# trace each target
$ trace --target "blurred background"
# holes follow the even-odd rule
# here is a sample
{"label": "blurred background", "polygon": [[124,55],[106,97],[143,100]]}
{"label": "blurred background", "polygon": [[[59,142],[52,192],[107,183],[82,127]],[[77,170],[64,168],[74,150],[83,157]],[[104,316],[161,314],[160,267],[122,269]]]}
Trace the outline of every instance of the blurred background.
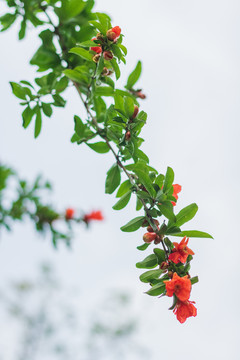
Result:
{"label": "blurred background", "polygon": [[[89,231],[79,226],[70,251],[64,245],[55,250],[49,240],[36,235],[30,223],[15,224],[13,233],[2,232],[0,244],[0,289],[1,295],[0,330],[0,360],[61,359],[78,360],[99,359],[157,359],[161,357],[184,360],[197,359],[239,359],[237,347],[239,328],[238,300],[239,296],[239,236],[238,232],[240,195],[238,185],[240,171],[239,164],[240,67],[239,22],[240,3],[236,0],[204,0],[200,2],[187,0],[115,1],[97,0],[95,9],[107,13],[112,17],[114,26],[119,24],[125,37],[124,42],[128,49],[127,64],[122,70],[124,75],[118,86],[122,86],[140,58],[143,63],[143,74],[138,84],[148,96],[142,103],[142,109],[148,113],[148,122],[143,131],[144,142],[142,149],[150,156],[151,165],[163,173],[169,165],[175,170],[175,182],[182,185],[177,208],[196,202],[199,206],[199,212],[188,228],[210,232],[215,239],[191,239],[189,244],[195,253],[191,274],[199,276],[200,282],[193,287],[191,299],[196,301],[198,316],[181,325],[167,308],[172,304],[169,298],[152,298],[143,294],[148,287],[137,279],[141,272],[135,265],[144,255],[135,249],[141,242],[143,232],[122,233],[119,228],[135,215],[134,202],[121,212],[113,211],[114,196],[104,195],[105,174],[113,162],[111,155],[96,154],[84,145],[80,147],[69,142],[73,132],[73,114],[84,114],[73,88],[66,95],[68,102],[65,110],[55,109],[53,119],[44,119],[42,133],[36,141],[33,137],[33,126],[26,131],[21,126],[20,106],[10,90],[9,81],[33,80],[35,70],[27,63],[38,46],[34,30],[28,33],[26,40],[18,42],[16,26],[0,35],[1,53],[0,103],[1,107],[0,140],[0,160],[16,169],[22,177],[31,180],[40,172],[54,185],[54,194],[50,200],[59,208],[73,207],[85,210],[101,209],[106,217],[104,222],[94,224]],[[38,314],[44,324],[39,332],[43,338],[29,355],[25,353],[28,335],[32,333],[25,318],[32,316],[34,325],[38,326]],[[91,329],[96,322],[100,327],[101,338],[99,348],[91,350],[90,341],[98,346]],[[55,293],[48,296],[45,276],[54,276],[54,282],[59,282],[59,289],[49,289]],[[75,326],[68,323],[61,305],[71,310]],[[53,340],[44,338],[44,325],[54,328]],[[7,304],[17,304],[24,315],[16,317]],[[111,335],[122,327],[131,329],[121,337]],[[105,310],[110,310],[115,317],[105,323]],[[24,289],[24,283],[34,284],[31,288]],[[110,324],[111,328],[106,334],[103,327]],[[64,333],[57,334],[60,327]],[[56,316],[50,311],[53,306]],[[2,1],[0,11],[4,12]],[[40,297],[45,298],[39,305]]]}

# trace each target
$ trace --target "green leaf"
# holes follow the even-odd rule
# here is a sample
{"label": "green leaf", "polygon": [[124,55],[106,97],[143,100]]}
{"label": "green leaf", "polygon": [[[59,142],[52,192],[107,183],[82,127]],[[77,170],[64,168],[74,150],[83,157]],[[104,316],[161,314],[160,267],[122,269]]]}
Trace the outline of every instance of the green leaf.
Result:
{"label": "green leaf", "polygon": [[41,112],[39,107],[37,107],[36,112],[35,127],[34,133],[34,137],[37,138],[39,136],[41,129],[42,123],[42,119]]}
{"label": "green leaf", "polygon": [[56,91],[59,93],[63,91],[67,88],[69,80],[68,82],[68,80],[66,76],[65,76],[61,78],[57,83],[55,87]]}
{"label": "green leaf", "polygon": [[132,89],[135,84],[138,80],[141,74],[142,66],[140,61],[139,60],[134,70],[133,71],[129,76],[127,81],[127,85],[124,87],[127,89]]}
{"label": "green leaf", "polygon": [[25,110],[24,110],[22,114],[23,122],[23,127],[26,129],[30,123],[33,117],[34,113],[35,113],[33,109],[31,109],[28,105]]}
{"label": "green leaf", "polygon": [[120,170],[117,164],[114,164],[107,173],[107,176],[105,186],[105,192],[108,194],[112,194],[119,185],[121,180],[121,177]]}
{"label": "green leaf", "polygon": [[[209,238],[213,239],[213,237],[209,234],[205,232],[194,230],[185,230],[187,231],[182,231],[175,233],[168,233],[171,234],[173,236],[177,236],[181,237],[184,236],[198,238]],[[169,230],[171,230],[170,228]]]}
{"label": "green leaf", "polygon": [[155,180],[155,184],[156,184],[158,185],[160,189],[162,189],[165,176],[163,174],[159,174],[156,178]]}
{"label": "green leaf", "polygon": [[6,30],[13,24],[17,17],[16,14],[15,14],[8,13],[0,17],[0,26],[1,24],[0,32],[2,32]]}
{"label": "green leaf", "polygon": [[102,153],[100,154],[106,153],[110,150],[108,146],[105,142],[98,142],[96,143],[91,144],[87,143],[85,144],[87,145],[93,150],[98,153]]}
{"label": "green leaf", "polygon": [[14,82],[10,82],[11,88],[12,86],[12,91],[15,96],[21,99],[26,100],[26,93],[25,88],[18,84]]}
{"label": "green leaf", "polygon": [[149,159],[147,155],[141,150],[139,149],[138,148],[136,152],[135,152],[137,157],[147,163],[149,163]]}
{"label": "green leaf", "polygon": [[147,174],[142,170],[138,169],[140,168],[135,168],[135,170],[134,171],[139,178],[140,181],[152,197],[155,197],[156,193],[154,188],[152,184],[152,182],[148,174]]}
{"label": "green leaf", "polygon": [[75,115],[74,118],[75,125],[74,129],[78,136],[81,138],[84,136],[85,126],[82,121],[79,117]]}
{"label": "green leaf", "polygon": [[131,184],[130,180],[127,180],[123,182],[120,186],[116,195],[117,199],[118,198],[122,196],[127,193],[130,189],[132,185]]}
{"label": "green leaf", "polygon": [[124,106],[125,112],[128,118],[131,118],[134,112],[134,104],[133,99],[129,97],[125,97],[124,100]]}
{"label": "green leaf", "polygon": [[103,25],[97,21],[93,20],[89,21],[90,22],[88,23],[92,25],[99,30],[104,36],[106,33],[105,29]]}
{"label": "green leaf", "polygon": [[67,77],[68,78],[73,81],[79,83],[84,83],[84,84],[88,83],[88,78],[83,74],[76,70],[66,69],[68,70],[64,70],[63,72]]}
{"label": "green leaf", "polygon": [[173,243],[170,241],[168,237],[165,237],[164,240],[164,242],[167,247],[169,251],[170,253],[171,251],[174,247]]}
{"label": "green leaf", "polygon": [[66,103],[66,99],[65,101],[59,94],[56,94],[52,95],[52,96],[54,100],[54,101],[53,105],[59,107],[64,107]]}
{"label": "green leaf", "polygon": [[159,277],[163,272],[163,271],[159,269],[157,270],[152,270],[145,272],[139,276],[140,280],[141,281],[145,283],[151,282],[151,280],[156,279],[160,278]]}
{"label": "green leaf", "polygon": [[154,250],[153,250],[156,256],[157,256],[159,266],[162,262],[166,261],[166,258],[164,250],[158,248],[154,248]]}
{"label": "green leaf", "polygon": [[192,285],[198,282],[199,280],[198,276],[197,276],[190,278],[190,280]]}
{"label": "green leaf", "polygon": [[110,17],[104,13],[102,13],[96,12],[97,17],[99,21],[104,29],[104,34],[106,33],[108,29],[112,28],[111,21]]}
{"label": "green leaf", "polygon": [[77,46],[84,47],[88,47],[86,48],[100,46],[100,42],[95,41],[97,42],[90,40],[85,41],[80,43],[77,43]]}
{"label": "green leaf", "polygon": [[165,177],[164,185],[163,188],[163,192],[165,193],[171,189],[174,179],[174,173],[172,168],[170,167],[168,167],[167,170]]}
{"label": "green leaf", "polygon": [[38,68],[44,68],[44,70],[50,67],[54,67],[60,63],[60,57],[58,56],[54,50],[50,50],[48,49],[43,46],[41,46],[33,56],[29,63],[32,65],[36,65],[40,67]]}
{"label": "green leaf", "polygon": [[124,55],[127,55],[127,49],[124,45],[120,44],[118,44],[118,47],[123,51]]}
{"label": "green leaf", "polygon": [[173,222],[175,222],[176,218],[174,213],[173,210],[173,204],[172,206],[171,202],[167,201],[165,202],[164,202],[160,205],[158,205],[159,208],[162,213],[165,217]]}
{"label": "green leaf", "polygon": [[151,296],[158,296],[164,293],[165,289],[165,284],[161,283],[159,284],[155,284],[157,285],[152,286],[152,288],[145,293]]}
{"label": "green leaf", "polygon": [[96,86],[95,94],[98,96],[113,96],[114,94],[114,89],[112,87],[106,86],[98,86],[97,88]]}
{"label": "green leaf", "polygon": [[19,40],[21,40],[25,37],[26,29],[26,20],[24,17],[21,23],[20,29],[18,35]]}
{"label": "green leaf", "polygon": [[97,68],[96,75],[98,78],[102,73],[104,66],[104,58],[102,53],[100,57],[100,58],[97,64]]}
{"label": "green leaf", "polygon": [[195,215],[197,213],[198,207],[196,203],[193,203],[186,207],[181,210],[176,216],[176,221],[175,226],[179,227],[185,223],[191,220]]}
{"label": "green leaf", "polygon": [[86,60],[91,61],[92,61],[92,57],[93,57],[88,50],[86,50],[82,48],[79,48],[75,47],[73,48],[68,52],[76,55],[77,55]]}
{"label": "green leaf", "polygon": [[141,209],[143,206],[143,204],[139,198],[138,196],[136,199],[136,211],[142,210]]}
{"label": "green leaf", "polygon": [[172,227],[168,227],[167,231],[164,233],[167,235],[173,235],[177,233],[180,233],[181,231],[181,229],[180,228],[175,226],[170,226]]}
{"label": "green leaf", "polygon": [[78,15],[84,10],[86,4],[87,3],[82,0],[64,0],[63,2],[62,0],[62,5],[60,9],[56,9],[56,12],[62,21],[65,21],[72,18],[77,16]]}
{"label": "green leaf", "polygon": [[120,210],[124,208],[128,203],[130,199],[132,193],[133,192],[129,191],[127,193],[122,196],[119,200],[112,208],[115,210]]}
{"label": "green leaf", "polygon": [[111,49],[114,55],[115,55],[120,61],[123,57],[122,53],[119,47],[117,46],[119,45],[114,45],[114,43],[111,47]]}
{"label": "green leaf", "polygon": [[143,251],[147,249],[150,245],[150,243],[145,243],[137,247],[138,250]]}
{"label": "green leaf", "polygon": [[46,116],[51,117],[52,113],[52,110],[51,105],[46,103],[42,103],[42,107],[43,111]]}
{"label": "green leaf", "polygon": [[123,232],[132,232],[138,230],[142,225],[145,218],[144,216],[140,216],[138,217],[137,217],[128,222],[128,223],[120,228]]}
{"label": "green leaf", "polygon": [[142,261],[137,263],[136,266],[138,268],[142,268],[149,269],[154,268],[158,265],[157,258],[155,254],[152,254],[148,256]]}
{"label": "green leaf", "polygon": [[116,80],[117,80],[119,79],[121,74],[119,66],[117,63],[116,59],[113,58],[110,62],[112,66],[115,73]]}

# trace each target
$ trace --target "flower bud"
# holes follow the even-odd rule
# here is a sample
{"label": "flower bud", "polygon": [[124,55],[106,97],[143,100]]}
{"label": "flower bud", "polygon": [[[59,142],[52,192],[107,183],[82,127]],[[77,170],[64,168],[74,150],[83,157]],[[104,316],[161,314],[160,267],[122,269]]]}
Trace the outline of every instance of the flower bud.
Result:
{"label": "flower bud", "polygon": [[150,232],[154,232],[154,231],[150,225],[147,227],[147,231]]}
{"label": "flower bud", "polygon": [[118,26],[117,26],[113,28],[112,28],[107,31],[106,35],[108,39],[108,40],[112,41],[116,39],[120,36],[121,30],[122,29]]}
{"label": "flower bud", "polygon": [[168,271],[168,274],[167,274],[169,278],[172,278],[174,273],[173,271]]}
{"label": "flower bud", "polygon": [[138,91],[137,93],[136,91],[136,95],[138,98],[145,99],[146,97],[147,96],[140,91]]}
{"label": "flower bud", "polygon": [[142,227],[147,227],[148,225],[148,221],[145,219],[143,222]]}
{"label": "flower bud", "polygon": [[104,37],[101,33],[97,33],[96,38],[97,40],[104,41]]}
{"label": "flower bud", "polygon": [[155,241],[155,239],[157,235],[156,233],[152,233],[148,232],[149,233],[145,233],[143,236],[143,238],[144,242],[149,243],[151,243],[154,239]]}
{"label": "flower bud", "polygon": [[139,107],[136,105],[134,105],[134,111],[132,117],[131,115],[131,119],[137,118],[136,117],[139,111]]}
{"label": "flower bud", "polygon": [[128,141],[130,140],[131,136],[131,132],[129,131],[127,131],[125,135],[125,140]]}
{"label": "flower bud", "polygon": [[160,269],[164,270],[168,269],[169,264],[167,264],[169,263],[165,261],[160,264]]}
{"label": "flower bud", "polygon": [[112,60],[113,59],[113,55],[111,51],[104,51],[103,54],[105,60]]}
{"label": "flower bud", "polygon": [[161,241],[161,237],[158,235],[157,235],[154,241],[154,245],[155,243],[156,245],[160,243]]}
{"label": "flower bud", "polygon": [[92,60],[96,63],[98,63],[99,60],[101,55],[99,54],[97,54],[93,56]]}
{"label": "flower bud", "polygon": [[[149,225],[147,228],[147,231],[150,232],[154,232],[153,228],[151,228],[153,227]],[[156,219],[153,220],[153,221],[156,226],[158,227],[159,225],[159,221]]]}
{"label": "flower bud", "polygon": [[109,71],[107,67],[104,67],[102,72],[102,76],[106,76],[109,75]]}
{"label": "flower bud", "polygon": [[70,220],[73,219],[75,211],[75,210],[71,208],[67,208],[65,212],[65,218],[66,220]]}

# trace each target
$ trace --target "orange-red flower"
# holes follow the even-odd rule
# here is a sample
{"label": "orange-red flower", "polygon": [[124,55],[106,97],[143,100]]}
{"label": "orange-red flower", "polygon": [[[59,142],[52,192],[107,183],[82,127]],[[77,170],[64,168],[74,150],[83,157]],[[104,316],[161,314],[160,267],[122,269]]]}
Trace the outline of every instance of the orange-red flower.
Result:
{"label": "orange-red flower", "polygon": [[176,305],[173,311],[177,318],[177,319],[180,323],[184,323],[188,317],[196,316],[197,314],[197,310],[195,306],[192,304],[195,304],[195,302],[188,301],[188,300],[183,302],[178,300]]}
{"label": "orange-red flower", "polygon": [[[172,196],[177,200],[178,200],[178,194],[182,189],[181,185],[177,184],[174,184],[173,187],[173,192]],[[172,201],[173,206],[176,206],[176,202]]]}
{"label": "orange-red flower", "polygon": [[179,277],[177,273],[175,272],[172,279],[168,281],[164,281],[164,282],[166,286],[166,292],[167,296],[171,297],[174,293],[175,294],[179,300],[184,302],[185,301],[189,299],[191,290],[191,282],[187,276],[187,275],[183,277]]}
{"label": "orange-red flower", "polygon": [[186,235],[181,241],[179,244],[175,242],[173,242],[174,246],[175,246],[172,251],[172,252],[169,256],[169,260],[170,260],[176,264],[180,263],[185,263],[187,259],[188,255],[194,255],[194,252],[189,248],[187,246],[189,239],[189,237],[187,240]]}
{"label": "orange-red flower", "polygon": [[[91,50],[97,53],[98,54],[100,54],[102,52],[102,48],[99,46],[93,46],[95,47],[90,47],[90,51]],[[93,40],[91,41],[96,40],[98,39],[95,37],[91,39]]]}
{"label": "orange-red flower", "polygon": [[73,218],[75,211],[75,210],[71,208],[67,208],[65,212],[65,216],[66,220],[69,220]]}
{"label": "orange-red flower", "polygon": [[102,215],[101,211],[92,211],[91,213],[84,215],[83,220],[87,223],[92,220],[96,220],[100,221],[104,219],[103,215]]}
{"label": "orange-red flower", "polygon": [[111,41],[115,40],[116,39],[120,36],[121,32],[121,28],[118,26],[116,26],[108,30],[106,34],[108,39]]}

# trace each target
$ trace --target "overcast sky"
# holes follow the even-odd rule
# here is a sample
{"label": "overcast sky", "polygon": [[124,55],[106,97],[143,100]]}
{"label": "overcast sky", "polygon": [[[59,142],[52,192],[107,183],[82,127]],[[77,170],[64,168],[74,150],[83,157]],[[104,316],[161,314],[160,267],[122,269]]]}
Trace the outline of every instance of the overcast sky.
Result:
{"label": "overcast sky", "polygon": [[212,359],[239,359],[237,344],[239,337],[239,314],[238,310],[239,286],[239,180],[240,50],[239,41],[240,25],[239,20],[240,2],[236,0],[168,0],[123,0],[119,2],[107,0],[97,0],[96,10],[106,12],[112,17],[114,25],[120,25],[125,36],[124,43],[128,49],[127,64],[122,70],[124,81],[139,59],[143,61],[143,74],[138,84],[148,96],[141,106],[148,114],[148,121],[143,133],[145,140],[143,148],[150,158],[151,164],[163,173],[169,165],[175,170],[175,181],[183,186],[179,199],[178,209],[195,201],[199,206],[199,212],[188,228],[210,232],[215,239],[192,239],[189,244],[196,254],[192,263],[192,275],[199,275],[200,282],[193,287],[191,299],[196,301],[198,316],[181,325],[167,308],[171,305],[171,299],[150,298],[142,293],[148,288],[137,279],[140,273],[134,266],[144,255],[135,249],[141,242],[143,231],[125,234],[118,229],[135,215],[134,203],[120,212],[110,209],[115,202],[114,196],[104,195],[105,173],[113,163],[112,154],[102,155],[94,153],[83,144],[80,148],[69,141],[73,132],[73,114],[84,115],[76,93],[71,89],[65,94],[68,101],[66,108],[55,110],[52,119],[44,119],[42,133],[36,141],[33,137],[33,125],[26,130],[21,127],[20,105],[11,93],[8,81],[33,80],[35,69],[29,66],[28,61],[39,45],[34,31],[28,33],[26,40],[19,42],[17,38],[17,26],[0,35],[1,55],[0,103],[1,107],[0,140],[0,160],[18,170],[21,176],[31,180],[40,172],[54,184],[54,194],[51,200],[60,209],[69,206],[86,210],[102,209],[106,218],[104,224],[96,223],[88,233],[82,228],[77,230],[72,252],[62,247],[57,251],[53,250],[49,240],[37,237],[30,224],[16,224],[11,234],[3,233],[0,246],[0,265],[1,283],[6,284],[9,279],[35,275],[37,265],[44,259],[53,262],[62,281],[81,288],[83,301],[86,307],[111,288],[127,288],[135,294],[136,308],[142,312],[142,340],[151,344],[153,359],[164,358],[169,360]]}

